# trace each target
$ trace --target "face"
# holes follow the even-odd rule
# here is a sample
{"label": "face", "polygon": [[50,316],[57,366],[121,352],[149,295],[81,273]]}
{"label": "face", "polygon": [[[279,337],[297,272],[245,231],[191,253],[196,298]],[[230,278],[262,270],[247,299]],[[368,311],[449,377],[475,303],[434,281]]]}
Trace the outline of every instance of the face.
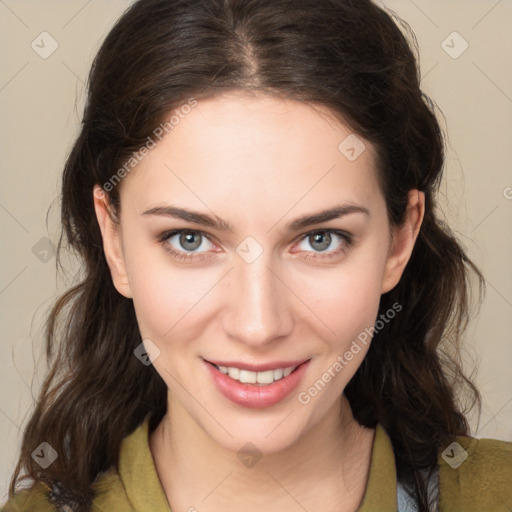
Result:
{"label": "face", "polygon": [[[397,231],[390,230],[384,198],[378,186],[374,147],[321,108],[267,97],[232,93],[197,103],[122,182],[119,225],[112,224],[100,194],[95,194],[95,207],[114,284],[119,292],[133,300],[141,335],[160,351],[152,363],[169,388],[169,409],[178,408],[216,442],[235,451],[250,437],[262,452],[275,452],[293,444],[338,406],[343,390],[365,357],[370,343],[353,342],[376,323],[380,295],[396,286],[411,253],[423,215],[423,194],[412,191],[406,224]],[[284,379],[284,372],[236,372],[243,365],[300,366]],[[236,378],[244,380],[278,378],[273,384],[235,382]],[[209,362],[231,367],[226,376]],[[323,384],[310,391],[319,378]],[[275,428],[286,417],[284,428]],[[313,218],[328,210],[323,219]],[[343,357],[352,348],[352,358]],[[335,363],[344,360],[341,371]]]}

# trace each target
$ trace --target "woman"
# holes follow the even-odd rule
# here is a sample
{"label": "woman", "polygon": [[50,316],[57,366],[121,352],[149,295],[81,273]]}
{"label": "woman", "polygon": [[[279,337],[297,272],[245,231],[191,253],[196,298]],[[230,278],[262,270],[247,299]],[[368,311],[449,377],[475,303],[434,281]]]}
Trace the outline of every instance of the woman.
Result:
{"label": "woman", "polygon": [[[5,510],[226,511],[237,510],[380,511],[397,510],[509,510],[512,505],[512,443],[470,438],[467,418],[455,398],[455,385],[465,383],[472,403],[480,405],[480,394],[458,364],[458,345],[468,319],[469,293],[466,281],[472,272],[483,286],[483,277],[434,210],[444,157],[442,135],[430,101],[420,90],[416,60],[405,38],[388,14],[368,0],[138,0],[127,10],[106,38],[92,66],[82,128],[64,168],[62,191],[63,235],[84,261],[84,279],[56,302],[47,325],[47,352],[54,362],[26,430]],[[36,481],[32,490],[14,492],[22,467]]]}

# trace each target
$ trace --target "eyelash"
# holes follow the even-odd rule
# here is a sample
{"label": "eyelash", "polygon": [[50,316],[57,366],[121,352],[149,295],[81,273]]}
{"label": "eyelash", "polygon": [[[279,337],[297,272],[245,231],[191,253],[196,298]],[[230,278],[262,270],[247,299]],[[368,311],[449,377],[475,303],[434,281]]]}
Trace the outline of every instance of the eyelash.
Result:
{"label": "eyelash", "polygon": [[[318,233],[328,233],[337,235],[343,240],[339,248],[325,253],[317,252],[315,256],[307,255],[304,257],[307,259],[319,259],[323,260],[333,258],[347,252],[354,244],[353,236],[343,231],[332,229],[319,229],[306,233],[300,238],[299,243],[311,236]],[[211,241],[207,234],[203,231],[186,229],[168,231],[161,233],[157,238],[159,243],[161,243],[166,251],[174,258],[182,261],[203,260],[209,257],[200,252],[198,253],[188,253],[176,251],[167,243],[170,238],[177,234],[188,233],[199,234]],[[310,253],[311,251],[306,251]]]}

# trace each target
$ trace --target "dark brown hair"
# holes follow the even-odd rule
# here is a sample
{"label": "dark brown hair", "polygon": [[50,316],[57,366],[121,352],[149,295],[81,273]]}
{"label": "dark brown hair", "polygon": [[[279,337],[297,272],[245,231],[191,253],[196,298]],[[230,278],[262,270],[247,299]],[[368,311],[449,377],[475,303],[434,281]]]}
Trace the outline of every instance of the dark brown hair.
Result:
{"label": "dark brown hair", "polygon": [[[460,344],[471,306],[471,275],[478,280],[481,301],[484,279],[446,224],[437,216],[435,199],[443,172],[445,146],[433,103],[421,90],[415,40],[408,25],[368,0],[139,0],[129,7],[105,39],[93,63],[88,80],[88,94],[80,132],[65,163],[62,185],[62,231],[58,247],[60,255],[66,241],[83,263],[81,280],[54,304],[46,325],[46,354],[51,367],[24,433],[19,460],[11,481],[9,496],[13,497],[22,467],[28,477],[47,485],[57,503],[76,504],[76,510],[87,511],[95,495],[90,485],[101,472],[117,466],[121,441],[149,415],[151,431],[166,413],[167,386],[152,366],[144,367],[132,352],[142,342],[131,300],[119,295],[112,282],[93,205],[92,186],[109,182],[113,175],[171,113],[192,98],[198,100],[234,90],[252,91],[327,107],[377,149],[379,176],[391,226],[403,223],[409,190],[416,188],[425,193],[425,216],[414,250],[398,286],[381,297],[379,316],[397,302],[404,307],[395,319],[376,332],[367,355],[345,390],[356,420],[369,428],[381,422],[393,442],[400,482],[412,474],[415,494],[422,512],[430,510],[422,470],[434,471],[439,450],[447,447],[456,435],[469,435],[467,408],[458,403],[458,392],[467,391],[469,409],[477,403],[480,414],[481,396],[462,368]],[[44,440],[57,450],[59,458],[44,471],[31,459],[31,452]],[[119,186],[108,187],[108,199],[115,209],[119,207]]]}

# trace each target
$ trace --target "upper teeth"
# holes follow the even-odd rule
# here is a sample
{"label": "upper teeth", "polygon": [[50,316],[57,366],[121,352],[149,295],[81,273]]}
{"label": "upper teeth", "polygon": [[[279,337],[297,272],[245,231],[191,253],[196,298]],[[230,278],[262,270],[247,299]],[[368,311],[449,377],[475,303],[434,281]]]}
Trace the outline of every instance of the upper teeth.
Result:
{"label": "upper teeth", "polygon": [[217,366],[222,373],[229,375],[232,379],[237,380],[242,383],[261,384],[269,384],[288,376],[297,366],[259,372],[248,371],[233,367]]}

